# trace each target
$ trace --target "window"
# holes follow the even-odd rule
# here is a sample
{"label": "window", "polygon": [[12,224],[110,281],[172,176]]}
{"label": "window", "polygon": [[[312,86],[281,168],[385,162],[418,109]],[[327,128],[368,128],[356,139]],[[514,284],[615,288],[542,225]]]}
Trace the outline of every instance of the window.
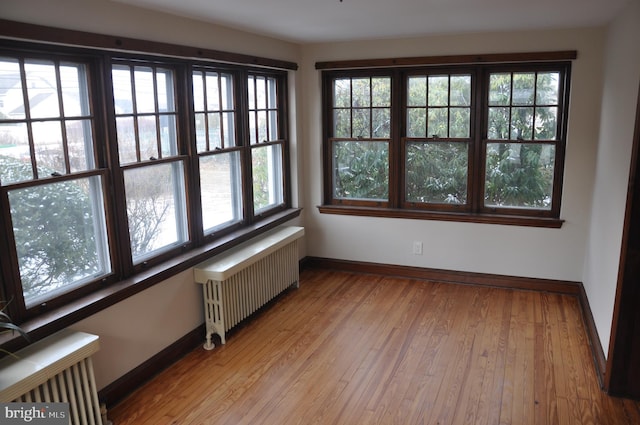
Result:
{"label": "window", "polygon": [[[139,280],[160,281],[203,260],[205,255],[274,226],[298,214],[289,211],[286,71],[159,56],[155,57],[67,47],[61,48],[9,41],[0,51],[0,202],[3,213],[0,219],[0,299],[10,299],[11,317],[19,323],[68,305],[120,281],[130,295]],[[117,302],[126,294],[113,295]],[[115,294],[119,289],[104,291]]]}
{"label": "window", "polygon": [[242,181],[240,157],[240,147],[237,143],[236,126],[235,83],[233,74],[215,71],[199,70],[193,72],[193,86],[197,151],[199,156],[199,168],[204,234],[210,234],[216,230],[241,221],[243,200],[242,193]]}
{"label": "window", "polygon": [[471,144],[472,129],[471,112],[472,90],[471,86],[472,76],[467,73],[456,74],[436,72],[411,74],[406,77],[406,129],[407,137],[403,139],[405,192],[404,206],[429,208],[435,206],[459,207],[468,205],[469,169],[469,156]]}
{"label": "window", "polygon": [[562,76],[560,70],[545,71],[503,72],[490,72],[488,76],[487,137],[485,151],[484,196],[484,207],[493,209],[506,208],[522,208],[534,210],[550,211],[553,205],[556,152],[561,151],[559,128],[561,105]]}
{"label": "window", "polygon": [[15,303],[29,309],[91,283],[109,274],[112,269],[106,221],[105,186],[108,175],[99,165],[95,136],[96,116],[90,97],[91,66],[86,62],[65,57],[28,58],[17,55],[0,55],[0,95],[3,99],[3,107],[0,111],[0,192],[2,197],[3,211],[9,211],[10,221],[4,228],[8,240],[13,242],[12,258],[13,285],[10,292]]}
{"label": "window", "polygon": [[325,198],[320,212],[533,225],[557,227],[559,223],[568,99],[569,62],[538,62],[491,65],[436,66],[323,71],[325,128],[324,172]]}
{"label": "window", "polygon": [[371,201],[387,207],[389,198],[389,158],[391,98],[391,78],[386,76],[353,77],[336,78],[333,85],[332,122],[331,154],[334,186],[332,195],[334,199],[354,202]]}
{"label": "window", "polygon": [[284,129],[281,124],[282,118],[281,95],[279,91],[285,86],[278,84],[278,78],[251,73],[248,77],[248,104],[249,140],[251,147],[251,152],[253,200],[254,214],[258,215],[272,208],[280,206],[284,203],[284,185],[283,158],[285,151]]}
{"label": "window", "polygon": [[138,264],[162,252],[186,242],[189,238],[187,227],[186,205],[185,158],[179,154],[179,139],[173,70],[157,66],[118,64],[113,64],[112,75],[119,164],[123,175],[130,246],[133,263]]}

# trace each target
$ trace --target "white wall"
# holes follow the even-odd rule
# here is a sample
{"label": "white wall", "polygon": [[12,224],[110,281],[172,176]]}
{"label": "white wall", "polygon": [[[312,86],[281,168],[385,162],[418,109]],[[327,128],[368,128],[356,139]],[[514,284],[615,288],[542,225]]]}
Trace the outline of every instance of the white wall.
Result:
{"label": "white wall", "polygon": [[637,44],[640,39],[640,1],[631,1],[627,7],[611,25],[607,35],[601,120],[601,128],[599,133],[597,162],[595,170],[595,186],[592,207],[592,219],[590,225],[583,280],[604,352],[608,351],[621,248],[622,231],[625,211],[631,153],[640,78],[640,51]]}
{"label": "white wall", "polygon": [[[320,44],[305,46],[301,71],[304,79],[306,98],[304,111],[306,190],[305,221],[308,255],[322,257],[442,269],[577,281],[582,281],[583,266],[595,163],[601,98],[604,28],[537,32],[473,34],[416,38],[401,40],[386,40]],[[443,55],[547,51],[578,50],[578,57],[572,67],[571,100],[561,217],[566,221],[560,230],[483,224],[384,218],[370,218],[320,214],[316,207],[322,203],[321,74],[314,67],[315,61]],[[424,255],[412,255],[412,243],[416,240],[424,241]]]}
{"label": "white wall", "polygon": [[[295,62],[299,62],[300,46],[294,44],[200,22],[149,11],[106,0],[0,0],[0,18],[41,25],[199,47],[258,56]],[[131,370],[203,323],[201,287],[194,283],[192,270],[187,270],[74,325],[75,329],[99,335],[101,348],[94,360],[98,388],[102,388]],[[300,197],[296,170],[301,166],[297,156],[301,150],[297,148],[298,131],[292,126],[292,152],[297,157],[292,158],[294,206],[298,204]],[[298,97],[294,84],[291,84],[290,98],[295,101]],[[295,125],[297,112],[293,107],[291,120]],[[300,225],[300,220],[294,220],[292,224]],[[295,81],[295,73],[291,73],[293,83]]]}
{"label": "white wall", "polygon": [[192,269],[189,269],[71,326],[75,330],[96,334],[100,337],[100,349],[93,357],[97,383],[99,388],[117,379],[203,323],[204,319],[201,285],[194,282]]}
{"label": "white wall", "polygon": [[3,0],[0,3],[0,18],[29,23],[95,33],[177,44],[258,56],[281,60],[298,61],[300,46],[295,44],[244,32],[221,26],[216,26],[198,21],[152,11],[108,0]]}

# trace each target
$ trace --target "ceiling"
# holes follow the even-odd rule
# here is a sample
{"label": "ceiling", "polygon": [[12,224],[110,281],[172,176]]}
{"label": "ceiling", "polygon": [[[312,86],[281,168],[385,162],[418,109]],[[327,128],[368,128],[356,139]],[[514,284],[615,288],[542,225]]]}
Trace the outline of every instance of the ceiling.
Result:
{"label": "ceiling", "polygon": [[605,24],[615,16],[629,0],[112,0],[119,2],[231,27],[292,42],[301,43],[407,37],[435,34],[446,34],[468,32],[525,30],[596,26]]}

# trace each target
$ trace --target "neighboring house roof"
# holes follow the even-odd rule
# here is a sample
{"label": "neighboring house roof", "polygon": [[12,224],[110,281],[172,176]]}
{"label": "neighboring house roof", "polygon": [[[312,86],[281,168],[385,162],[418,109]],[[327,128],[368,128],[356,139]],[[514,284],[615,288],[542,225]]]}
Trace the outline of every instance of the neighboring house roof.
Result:
{"label": "neighboring house roof", "polygon": [[[30,107],[32,110],[36,108],[43,102],[53,95],[55,93],[51,92],[49,93],[39,93],[29,98]],[[20,106],[9,112],[9,116],[16,116],[14,115],[24,116],[25,112],[24,104],[21,104]]]}
{"label": "neighboring house roof", "polygon": [[[16,73],[5,73],[0,75],[0,112],[4,113],[5,117],[12,118],[18,117],[18,119],[25,117],[25,108],[20,75]],[[28,90],[29,95],[29,107],[32,112],[38,108],[56,108],[51,102],[58,102],[58,96],[56,87],[50,83],[47,79],[43,78],[32,79],[29,80],[30,87],[38,89],[34,95],[32,90]],[[65,101],[71,100],[73,103],[78,101],[77,93],[71,92],[64,92]]]}
{"label": "neighboring house roof", "polygon": [[16,74],[0,74],[0,96],[5,96],[9,91],[13,89],[20,84],[20,76]]}

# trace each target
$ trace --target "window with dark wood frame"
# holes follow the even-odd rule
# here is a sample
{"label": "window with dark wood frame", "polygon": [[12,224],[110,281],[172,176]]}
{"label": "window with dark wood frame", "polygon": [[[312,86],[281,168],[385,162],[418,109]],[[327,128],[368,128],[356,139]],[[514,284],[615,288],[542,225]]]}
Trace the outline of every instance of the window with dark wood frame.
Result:
{"label": "window with dark wood frame", "polygon": [[378,68],[323,71],[324,151],[324,201],[320,209],[322,213],[383,216],[555,227],[561,226],[560,210],[568,112],[570,62],[564,61],[535,62]]}
{"label": "window with dark wood frame", "polygon": [[[59,47],[19,42],[4,42],[0,55],[0,202],[3,212],[0,218],[0,296],[11,301],[7,309],[17,323],[46,314],[116,282],[131,281],[151,269],[165,278],[191,264],[218,244],[233,244],[262,229],[266,230],[293,215],[290,201],[286,95],[287,71],[149,55],[127,54],[85,48]],[[262,136],[264,128],[265,140],[254,140],[253,134]],[[175,258],[183,258],[184,266],[177,264]]]}

